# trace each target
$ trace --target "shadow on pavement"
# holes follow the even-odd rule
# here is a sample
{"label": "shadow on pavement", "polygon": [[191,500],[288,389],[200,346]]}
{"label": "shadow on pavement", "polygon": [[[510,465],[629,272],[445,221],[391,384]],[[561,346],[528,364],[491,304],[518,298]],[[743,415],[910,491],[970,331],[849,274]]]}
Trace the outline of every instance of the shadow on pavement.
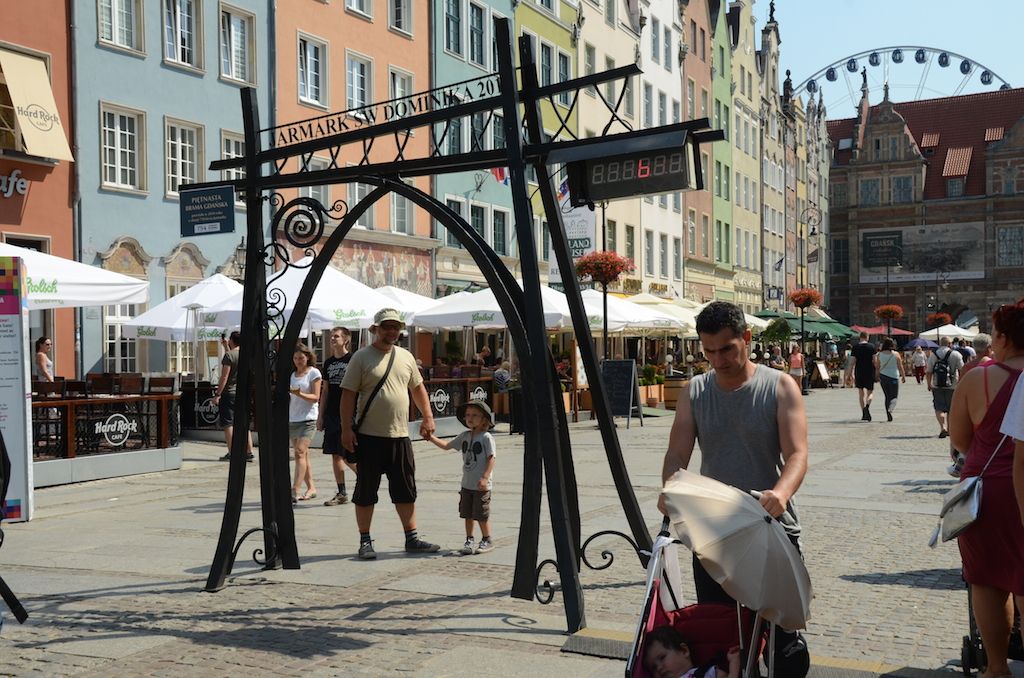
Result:
{"label": "shadow on pavement", "polygon": [[932,569],[886,573],[843,574],[838,577],[842,580],[873,585],[886,585],[907,586],[915,588],[927,588],[937,590],[962,590],[965,585],[962,579],[960,570],[956,568],[942,569]]}
{"label": "shadow on pavement", "polygon": [[907,480],[885,483],[882,485],[889,486],[903,486],[908,488],[907,494],[918,494],[925,493],[943,495],[957,483],[956,479],[951,478],[947,480]]}

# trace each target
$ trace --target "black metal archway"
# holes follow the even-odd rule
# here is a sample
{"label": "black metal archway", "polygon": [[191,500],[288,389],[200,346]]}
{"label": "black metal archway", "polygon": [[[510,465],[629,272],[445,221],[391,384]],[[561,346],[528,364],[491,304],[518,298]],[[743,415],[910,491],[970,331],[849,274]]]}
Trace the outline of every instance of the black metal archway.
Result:
{"label": "black metal archway", "polygon": [[[247,244],[238,391],[255,395],[236,401],[235,426],[246,431],[254,419],[263,448],[259,457],[262,527],[250,529],[237,541],[245,479],[244,435],[233,438],[224,513],[219,540],[205,589],[211,592],[222,588],[244,539],[255,532],[263,534],[264,546],[253,557],[267,568],[300,566],[290,494],[286,381],[271,385],[271,368],[281,375],[290,371],[290,359],[316,286],[340,244],[363,213],[382,197],[395,192],[423,208],[462,243],[495,293],[520,357],[522,381],[528,390],[521,525],[511,596],[550,601],[537,593],[540,568],[553,563],[559,575],[569,633],[586,626],[579,571],[586,544],[602,531],[583,541],[571,443],[543,317],[540,276],[527,177],[528,163],[539,179],[539,191],[588,380],[592,385],[594,406],[609,466],[632,536],[631,542],[644,564],[652,543],[629,479],[605,392],[548,163],[550,155],[568,152],[598,153],[614,123],[627,130],[611,137],[637,143],[666,132],[689,134],[695,145],[723,138],[720,132],[708,130],[707,118],[636,132],[617,113],[624,94],[609,102],[597,85],[638,75],[640,69],[631,65],[553,85],[539,86],[529,40],[520,39],[520,68],[514,68],[509,21],[496,21],[498,56],[497,88],[477,80],[481,96],[449,96],[445,87],[404,98],[421,104],[422,112],[376,122],[375,106],[396,109],[398,100],[262,130],[253,90],[242,89],[245,156],[211,163],[211,170],[245,169],[245,177],[231,183],[246,196]],[[404,177],[503,167],[509,170],[523,284],[522,290],[500,258],[464,218],[433,197],[400,180]],[[294,267],[286,243],[312,254],[312,263],[289,320],[284,323],[285,300],[278,295],[265,298],[270,266]],[[470,119],[483,134],[499,115],[506,148],[486,150],[473,143],[469,153],[444,154],[443,143],[453,120]],[[568,123],[582,89],[593,88],[611,113],[601,138],[577,139]],[[366,197],[350,207],[340,200],[328,208],[308,196],[286,201],[277,191],[295,187],[356,182],[376,187]],[[548,140],[541,125],[540,102],[571,99],[556,134],[572,137],[566,141]],[[543,486],[546,492],[557,560],[537,563]],[[431,149],[426,157],[409,158],[408,139],[413,128],[427,128]],[[275,209],[268,243],[263,226],[264,199]],[[310,170],[311,158],[320,151],[332,157],[327,169]],[[370,158],[392,143],[394,157],[382,163]],[[325,239],[329,218],[341,220]],[[264,151],[263,135],[271,135],[275,143]],[[290,161],[299,163],[297,172],[284,172]]]}

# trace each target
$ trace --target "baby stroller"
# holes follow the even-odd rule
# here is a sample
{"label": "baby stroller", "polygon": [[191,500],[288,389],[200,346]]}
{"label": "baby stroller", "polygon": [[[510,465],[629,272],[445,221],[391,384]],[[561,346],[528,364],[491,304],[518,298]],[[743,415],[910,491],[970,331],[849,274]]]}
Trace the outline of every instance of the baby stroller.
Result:
{"label": "baby stroller", "polygon": [[[764,628],[767,623],[767,640],[774,649],[776,625],[792,630],[805,627],[812,595],[809,577],[795,546],[790,542],[778,520],[772,519],[751,495],[701,475],[681,470],[666,483],[663,494],[671,518],[666,518],[654,546],[648,569],[644,608],[626,670],[627,678],[647,678],[647,673],[642,664],[645,635],[660,624],[671,624],[695,645],[690,647],[696,665],[702,665],[734,646],[740,646],[745,678],[757,676],[757,661],[766,640]],[[700,604],[679,609],[680,578],[676,543],[686,545],[698,558],[706,571],[736,602],[736,606]],[[775,652],[768,652],[768,676],[774,676]],[[668,530],[670,520],[680,537],[680,542],[672,538]]]}
{"label": "baby stroller", "polygon": [[[987,658],[973,612],[973,602],[970,585],[967,585],[968,599],[968,611],[969,633],[963,637],[961,653],[961,667],[965,676],[971,676],[974,669],[983,670],[987,664]],[[1008,651],[1008,658],[1014,660],[1024,660],[1024,645],[1021,638],[1021,612],[1014,607],[1014,621],[1012,626]]]}

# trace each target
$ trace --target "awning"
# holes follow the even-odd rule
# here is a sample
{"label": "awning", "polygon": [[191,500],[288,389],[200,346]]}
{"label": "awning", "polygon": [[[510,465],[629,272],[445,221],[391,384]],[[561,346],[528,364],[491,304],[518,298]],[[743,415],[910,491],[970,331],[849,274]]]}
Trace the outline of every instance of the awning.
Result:
{"label": "awning", "polygon": [[65,130],[62,125],[53,94],[46,65],[42,59],[11,51],[0,49],[0,67],[7,85],[26,151],[30,155],[61,160],[73,161]]}

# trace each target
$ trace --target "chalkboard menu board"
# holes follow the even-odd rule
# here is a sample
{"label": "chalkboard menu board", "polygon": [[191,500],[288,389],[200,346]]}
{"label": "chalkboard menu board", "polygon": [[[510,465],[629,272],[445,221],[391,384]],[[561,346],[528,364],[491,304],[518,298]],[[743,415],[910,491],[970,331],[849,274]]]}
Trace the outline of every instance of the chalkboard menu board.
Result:
{"label": "chalkboard menu board", "polygon": [[602,375],[606,393],[613,416],[620,416],[631,417],[635,409],[641,418],[642,425],[642,415],[636,364],[634,360],[607,360],[602,363]]}

